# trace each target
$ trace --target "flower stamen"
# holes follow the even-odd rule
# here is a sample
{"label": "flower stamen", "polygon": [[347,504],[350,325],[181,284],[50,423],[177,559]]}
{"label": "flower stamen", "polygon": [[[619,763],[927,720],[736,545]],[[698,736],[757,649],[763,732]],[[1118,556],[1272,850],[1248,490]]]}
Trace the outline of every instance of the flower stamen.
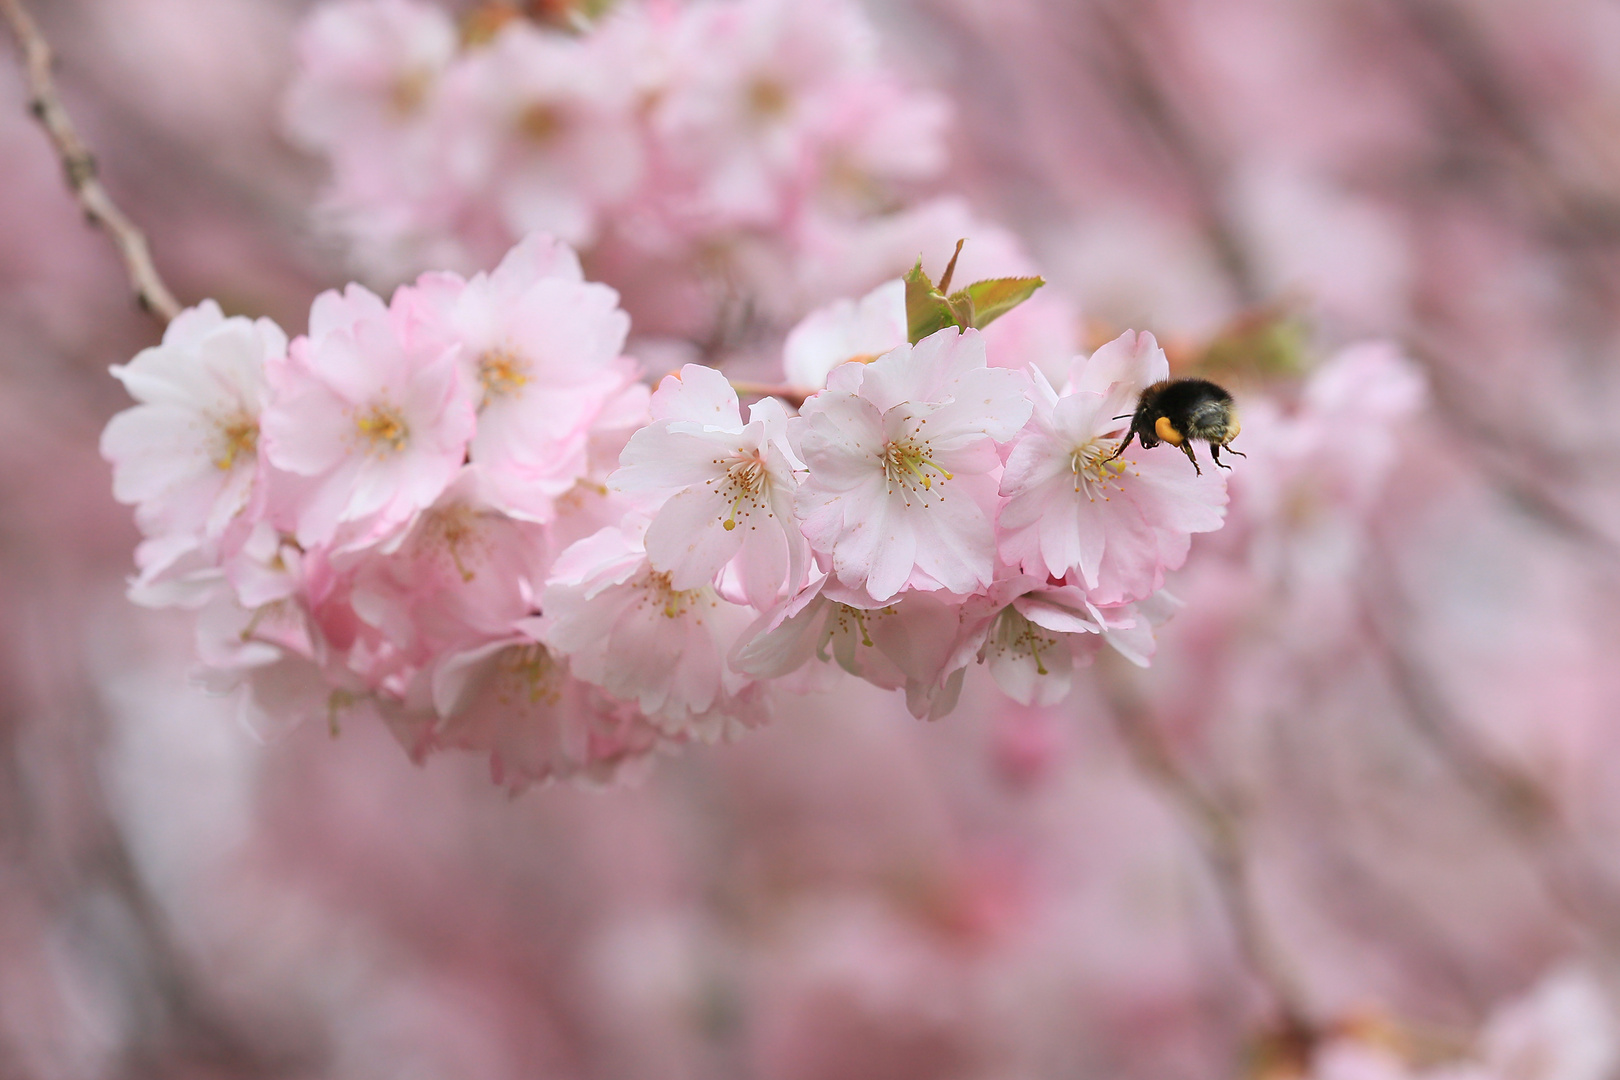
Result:
{"label": "flower stamen", "polygon": [[360,434],[370,442],[370,449],[380,454],[390,452],[403,452],[409,443],[409,428],[397,410],[387,405],[379,404],[373,406],[369,413],[356,418],[356,427]]}
{"label": "flower stamen", "polygon": [[561,696],[561,668],[543,645],[536,644],[517,647],[504,651],[500,658],[498,672],[501,677],[502,692],[498,693],[498,699],[504,704],[510,704],[510,698],[504,691],[506,685],[514,685],[530,706],[544,702],[555,707]]}
{"label": "flower stamen", "polygon": [[504,397],[516,397],[523,386],[529,382],[528,365],[519,355],[506,348],[498,348],[485,353],[478,360],[478,380],[484,392],[484,404],[488,404],[492,399]]}
{"label": "flower stamen", "polygon": [[671,573],[660,571],[652,571],[648,574],[646,588],[655,605],[662,607],[662,613],[666,618],[673,619],[678,618],[696,603],[702,590],[678,590],[673,587]]}
{"label": "flower stamen", "polygon": [[954,476],[927,456],[927,442],[920,445],[910,439],[888,442],[884,449],[882,459],[889,492],[893,493],[896,482],[909,492],[916,492],[919,486],[925,491],[931,491],[934,479],[951,480]]}
{"label": "flower stamen", "polygon": [[734,530],[737,524],[737,510],[745,500],[757,506],[766,475],[766,465],[757,450],[751,455],[735,460],[726,470],[726,482],[735,493],[731,503],[729,516],[721,523],[728,532]]}
{"label": "flower stamen", "polygon": [[220,424],[219,433],[221,440],[219,451],[213,459],[213,464],[222,471],[229,471],[235,466],[239,458],[256,456],[259,427],[257,421],[245,416],[239,416]]}
{"label": "flower stamen", "polygon": [[1106,493],[1110,487],[1120,488],[1119,479],[1129,466],[1131,462],[1112,456],[1117,440],[1094,440],[1072,450],[1070,457],[1070,464],[1075,477],[1075,492],[1084,492],[1090,502],[1100,493],[1105,502],[1109,497]]}

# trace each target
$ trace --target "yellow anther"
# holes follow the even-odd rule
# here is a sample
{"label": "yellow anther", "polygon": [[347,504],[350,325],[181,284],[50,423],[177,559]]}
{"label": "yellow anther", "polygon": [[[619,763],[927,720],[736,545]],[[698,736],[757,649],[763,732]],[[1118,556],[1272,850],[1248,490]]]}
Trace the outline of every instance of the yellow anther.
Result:
{"label": "yellow anther", "polygon": [[372,449],[382,452],[404,450],[408,444],[409,436],[408,426],[395,410],[385,405],[375,405],[370,412],[356,419],[357,431],[370,442]]}
{"label": "yellow anther", "polygon": [[485,401],[498,397],[515,396],[529,380],[527,365],[521,357],[508,349],[494,349],[482,355],[478,363],[478,378],[484,393]]}
{"label": "yellow anther", "polygon": [[239,458],[255,456],[259,429],[256,421],[242,416],[220,427],[221,443],[219,452],[213,460],[214,465],[222,471],[228,471],[234,467]]}

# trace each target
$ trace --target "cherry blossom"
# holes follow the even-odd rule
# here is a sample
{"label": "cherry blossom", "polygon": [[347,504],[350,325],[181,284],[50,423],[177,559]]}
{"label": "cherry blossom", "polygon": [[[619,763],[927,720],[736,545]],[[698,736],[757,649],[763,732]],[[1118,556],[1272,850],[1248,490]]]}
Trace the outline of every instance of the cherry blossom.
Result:
{"label": "cherry blossom", "polygon": [[395,710],[387,719],[418,761],[434,750],[450,748],[489,752],[492,781],[516,793],[533,784],[578,778],[602,782],[621,776],[625,766],[650,755],[659,743],[659,733],[631,706],[613,701],[589,685],[571,677],[567,663],[529,636],[514,634],[444,658],[431,672],[432,712]]}
{"label": "cherry blossom", "polygon": [[831,370],[846,362],[872,360],[906,343],[908,333],[904,280],[896,279],[878,286],[858,301],[840,300],[812,312],[788,333],[783,346],[783,365],[789,386],[811,392],[823,389]]}
{"label": "cherry blossom", "polygon": [[950,597],[928,592],[910,592],[891,604],[848,603],[858,597],[837,591],[836,582],[823,575],[799,594],[764,616],[740,641],[732,664],[740,670],[761,679],[775,679],[794,673],[812,660],[834,662],[846,672],[885,689],[904,689],[908,709],[919,718],[937,719],[953,710],[960,693],[966,659],[960,659],[958,612]]}
{"label": "cherry blossom", "polygon": [[386,152],[389,142],[403,138],[431,100],[439,80],[450,67],[457,50],[457,33],[453,20],[441,5],[413,0],[342,0],[317,7],[303,28],[297,43],[303,77],[290,89],[285,109],[289,127],[301,141],[329,151],[346,152],[355,140],[367,143],[366,153]]}
{"label": "cherry blossom", "polygon": [[1098,350],[1089,360],[1075,364],[1061,396],[1038,371],[1033,375],[1034,407],[1030,422],[1009,453],[1001,483],[1000,555],[1027,573],[1061,579],[1074,573],[1098,604],[1116,604],[1141,599],[1163,586],[1166,572],[1180,566],[1188,554],[1191,534],[1220,528],[1226,495],[1224,479],[1190,471],[1171,447],[1114,454],[1140,389],[1167,376],[1169,368],[1151,335],[1127,334]]}
{"label": "cherry blossom", "polygon": [[723,375],[710,368],[687,364],[678,375],[667,376],[651,399],[653,422],[633,435],[621,456],[622,467],[608,481],[618,491],[645,493],[660,504],[646,532],[646,548],[652,568],[669,575],[671,587],[682,591],[716,583],[724,567],[733,567],[742,598],[761,609],[773,605],[784,588],[795,592],[807,574],[808,548],[793,515],[794,469],[803,467],[787,444],[788,418],[779,401],[767,398],[751,406],[749,423],[742,422],[737,395]]}
{"label": "cherry blossom", "polygon": [[676,589],[670,573],[652,568],[638,538],[620,528],[607,528],[570,546],[557,560],[540,604],[546,620],[539,636],[549,648],[566,657],[574,674],[622,700],[632,701],[665,734],[708,742],[736,735],[757,718],[749,679],[731,669],[725,659],[753,617],[750,609],[724,600],[711,586]]}
{"label": "cherry blossom", "polygon": [[905,345],[869,364],[848,363],[831,374],[827,389],[805,403],[799,449],[809,469],[796,505],[812,548],[831,559],[833,572],[844,586],[863,588],[873,601],[884,602],[905,588],[971,593],[991,582],[995,553],[993,527],[995,474],[1001,466],[995,443],[1011,438],[1030,415],[1023,375],[989,368],[979,333],[949,328],[915,346]]}
{"label": "cherry blossom", "polygon": [[547,548],[541,527],[503,515],[479,498],[475,474],[468,473],[417,519],[398,546],[386,554],[371,553],[356,565],[348,601],[356,615],[390,643],[404,663],[423,669],[442,657],[509,634],[517,622],[530,614],[542,584]]}
{"label": "cherry blossom", "polygon": [[591,241],[599,227],[602,210],[629,195],[640,181],[644,150],[634,123],[635,88],[598,55],[596,40],[557,33],[517,20],[504,27],[490,44],[472,54],[446,77],[445,110],[459,119],[455,135],[448,137],[451,170],[465,190],[492,201],[509,233],[516,236],[540,229],[575,244]]}
{"label": "cherry blossom", "polygon": [[101,451],[114,467],[114,494],[120,501],[136,505],[136,520],[148,538],[138,555],[142,586],[149,587],[189,555],[209,558],[198,549],[219,542],[229,524],[247,507],[259,469],[260,416],[267,396],[265,365],[285,356],[287,336],[267,319],[226,318],[217,303],[209,300],[180,314],[167,328],[162,344],[142,351],[128,364],[111,369],[139,404],[113,417],[102,435]]}
{"label": "cherry blossom", "polygon": [[706,3],[694,5],[673,36],[670,84],[660,99],[653,121],[658,137],[677,166],[700,178],[697,195],[701,207],[732,220],[767,222],[783,209],[784,199],[812,176],[818,150],[837,160],[831,175],[886,177],[925,176],[939,167],[943,158],[939,137],[946,111],[932,98],[907,97],[876,63],[876,36],[856,5],[845,0],[809,7],[786,0],[766,0],[745,4]]}
{"label": "cherry blossom", "polygon": [[625,397],[633,409],[642,396],[635,363],[620,354],[630,325],[612,289],[585,281],[575,253],[554,239],[537,233],[517,245],[492,272],[466,280],[449,273],[428,274],[395,297],[410,335],[430,351],[457,351],[465,383],[477,397],[477,425],[468,453],[502,511],[543,523],[555,514],[553,502],[586,474],[590,438],[599,419],[610,419]]}
{"label": "cherry blossom", "polygon": [[296,509],[296,532],[302,544],[327,543],[346,525],[368,536],[392,532],[437,500],[461,467],[477,421],[457,350],[440,348],[420,335],[412,335],[398,314],[362,286],[352,285],[343,293],[322,293],[312,308],[309,336],[295,340],[286,359],[268,368],[274,399],[262,419],[268,460],[282,470],[311,480]]}
{"label": "cherry blossom", "polygon": [[976,659],[985,664],[998,686],[1012,699],[1022,704],[1049,705],[1065,699],[1072,689],[1074,672],[1090,664],[1105,643],[1138,667],[1148,667],[1156,647],[1153,628],[1166,619],[1175,602],[1162,592],[1140,602],[1098,606],[1078,584],[1011,574],[998,581],[984,597],[970,599],[964,607],[961,647],[977,648]]}
{"label": "cherry blossom", "polygon": [[258,421],[266,393],[264,367],[267,359],[284,356],[288,340],[271,321],[227,318],[212,300],[181,313],[167,329],[162,344],[142,351],[128,365],[116,365],[110,370],[140,404],[112,418],[102,438],[103,453],[114,465],[114,493],[121,501],[136,505],[138,520],[149,534],[196,532],[217,538],[231,518],[244,508],[257,469]]}

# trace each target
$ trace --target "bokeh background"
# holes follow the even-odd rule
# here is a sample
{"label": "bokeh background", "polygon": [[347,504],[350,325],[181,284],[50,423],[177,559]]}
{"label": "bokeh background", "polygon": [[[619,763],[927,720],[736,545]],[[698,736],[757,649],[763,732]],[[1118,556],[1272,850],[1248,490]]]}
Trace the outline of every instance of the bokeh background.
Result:
{"label": "bokeh background", "polygon": [[[1620,7],[1586,0],[875,0],[868,5],[896,69],[953,101],[950,168],[938,183],[1018,235],[1094,344],[1132,326],[1302,426],[1305,464],[1237,478],[1229,528],[1200,539],[1172,589],[1187,603],[1143,676],[1103,662],[1065,704],[1018,709],[980,679],[948,720],[919,723],[892,696],[850,681],[737,743],[659,760],[638,782],[600,791],[559,785],[508,798],[470,754],[413,766],[381,726],[304,727],[266,745],[239,724],[232,706],[193,687],[190,618],[134,608],[122,596],[137,535],[96,449],[100,429],[128,400],[105,370],[155,340],[106,239],[84,226],[26,100],[11,52],[0,77],[0,1077],[1108,1078],[1485,1076],[1508,1080],[1601,1080],[1620,1062],[1608,986],[1620,972],[1620,423]],[[344,246],[317,225],[324,164],[288,143],[280,113],[305,4],[269,0],[48,0],[35,13],[60,54],[63,96],[176,292],[300,328],[311,296],[352,276]],[[1410,359],[1428,403],[1374,423],[1310,374],[1343,347],[1377,338]]]}

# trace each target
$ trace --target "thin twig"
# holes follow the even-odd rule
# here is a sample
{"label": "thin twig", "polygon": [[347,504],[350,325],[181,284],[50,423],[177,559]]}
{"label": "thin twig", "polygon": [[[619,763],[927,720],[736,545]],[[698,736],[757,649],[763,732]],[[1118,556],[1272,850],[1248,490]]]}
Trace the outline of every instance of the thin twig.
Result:
{"label": "thin twig", "polygon": [[1138,0],[1104,0],[1093,5],[1099,32],[1098,65],[1127,120],[1135,119],[1186,181],[1206,238],[1240,303],[1246,307],[1261,302],[1266,296],[1257,279],[1250,253],[1238,233],[1225,202],[1229,171],[1194,119],[1181,110],[1159,73],[1165,68],[1161,55],[1170,36],[1154,23],[1164,20],[1155,5]]}
{"label": "thin twig", "polygon": [[120,250],[139,307],[168,323],[182,310],[153,263],[145,235],[118,207],[99,180],[95,159],[76,129],[59,96],[52,73],[53,51],[21,0],[0,0],[0,12],[18,44],[30,97],[29,109],[49,137],[61,161],[68,185],[90,222],[106,231]]}
{"label": "thin twig", "polygon": [[1254,900],[1249,850],[1240,819],[1186,772],[1164,741],[1152,712],[1119,671],[1100,665],[1101,684],[1122,739],[1140,773],[1155,785],[1193,829],[1207,862],[1222,906],[1245,964],[1270,995],[1276,1011],[1274,1037],[1289,1056],[1307,1057],[1322,1031],[1313,1017],[1300,979],[1268,931]]}

